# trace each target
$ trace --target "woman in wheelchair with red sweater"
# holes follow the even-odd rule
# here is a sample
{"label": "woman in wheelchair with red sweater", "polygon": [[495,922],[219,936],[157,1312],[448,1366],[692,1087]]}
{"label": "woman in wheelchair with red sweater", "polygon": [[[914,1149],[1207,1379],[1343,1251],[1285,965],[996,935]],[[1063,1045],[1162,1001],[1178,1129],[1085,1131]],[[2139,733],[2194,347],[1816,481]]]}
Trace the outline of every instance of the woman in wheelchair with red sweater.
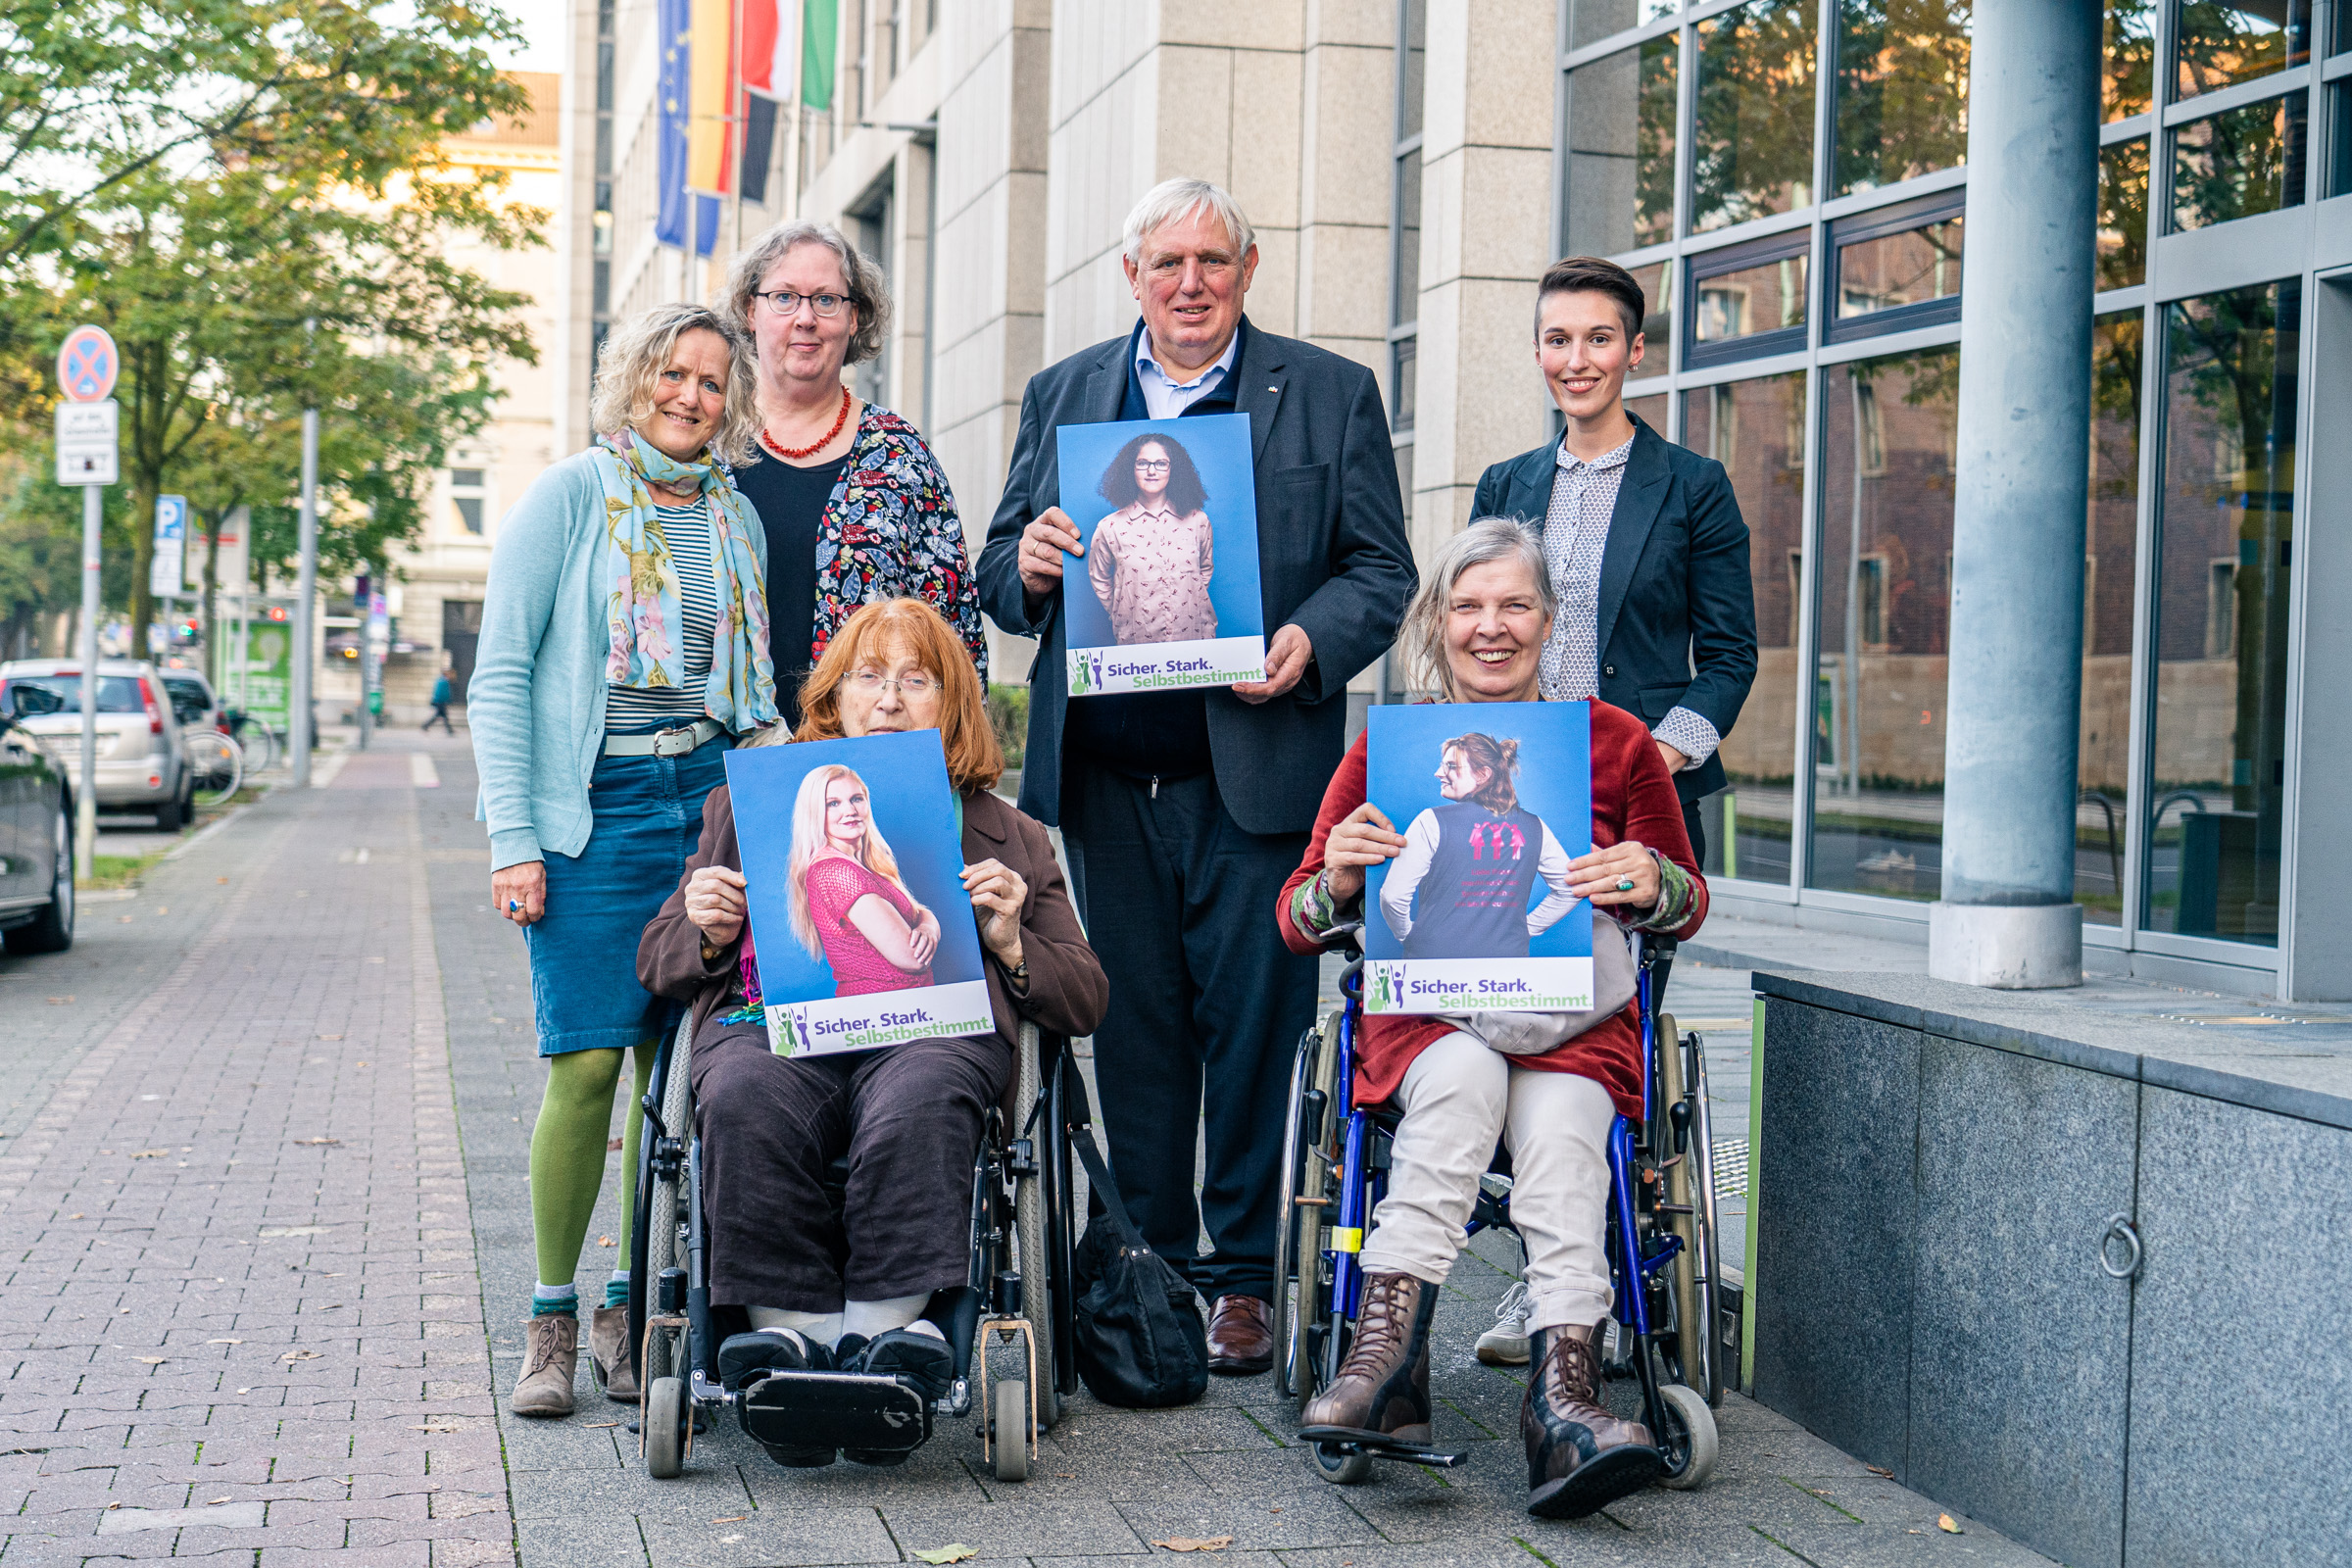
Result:
{"label": "woman in wheelchair with red sweater", "polygon": [[[772,1053],[758,993],[732,795],[723,785],[704,805],[702,838],[678,887],[643,933],[637,968],[648,991],[693,1003],[691,1077],[704,1154],[712,1304],[745,1308],[753,1331],[726,1339],[717,1355],[722,1378],[733,1388],[771,1370],[848,1370],[899,1377],[928,1400],[945,1393],[955,1368],[943,1331],[922,1315],[935,1292],[966,1283],[972,1169],[988,1107],[1004,1100],[1022,1020],[1058,1035],[1086,1036],[1102,1019],[1108,984],[1070,905],[1046,830],[991,792],[1004,767],[974,668],[954,629],[926,603],[901,598],[868,605],[848,619],[802,686],[798,742],[937,728],[959,803],[964,884],[973,902],[996,1030],[982,1037],[916,1039],[876,1051],[785,1057]],[[829,1162],[847,1155],[847,1187],[838,1215],[823,1186]],[[813,1448],[791,1463],[828,1465],[834,1450]]]}
{"label": "woman in wheelchair with red sweater", "polygon": [[[1429,1343],[1439,1293],[1463,1243],[1479,1184],[1499,1140],[1509,1149],[1514,1178],[1511,1216],[1526,1245],[1533,1367],[1522,1411],[1533,1511],[1563,1516],[1589,1512],[1648,1483],[1661,1464],[1647,1428],[1607,1411],[1600,1390],[1600,1328],[1614,1300],[1603,1236],[1610,1180],[1607,1146],[1614,1115],[1642,1115],[1642,1075],[1637,1004],[1537,1054],[1523,1054],[1530,1014],[1511,1014],[1514,1054],[1505,1055],[1457,1020],[1432,1016],[1367,1017],[1359,1034],[1355,1102],[1399,1108],[1387,1189],[1361,1251],[1364,1287],[1352,1347],[1336,1379],[1302,1412],[1302,1427],[1342,1429],[1401,1444],[1430,1442]],[[1539,661],[1556,605],[1539,540],[1517,522],[1489,517],[1449,541],[1426,576],[1398,638],[1416,686],[1455,703],[1539,701]],[[1691,935],[1703,918],[1708,896],[1690,851],[1680,804],[1655,743],[1637,716],[1595,700],[1591,709],[1592,853],[1571,860],[1572,890],[1627,928]],[[1285,942],[1298,952],[1318,951],[1335,928],[1361,918],[1366,870],[1402,853],[1407,840],[1366,798],[1367,746],[1360,736],[1330,782],[1305,858],[1287,885],[1277,912]],[[1596,920],[1595,945],[1623,937]]]}

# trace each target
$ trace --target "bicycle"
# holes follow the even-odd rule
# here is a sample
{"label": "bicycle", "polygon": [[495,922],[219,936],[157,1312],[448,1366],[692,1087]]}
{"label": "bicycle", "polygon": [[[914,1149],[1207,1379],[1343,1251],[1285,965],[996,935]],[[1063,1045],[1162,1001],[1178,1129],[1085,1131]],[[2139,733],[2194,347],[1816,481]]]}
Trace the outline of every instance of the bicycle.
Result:
{"label": "bicycle", "polygon": [[230,735],[242,755],[243,773],[248,776],[257,775],[275,764],[280,742],[266,722],[234,708],[225,710]]}
{"label": "bicycle", "polygon": [[245,759],[242,750],[229,736],[212,728],[188,731],[183,738],[193,777],[193,798],[201,806],[218,807],[233,800],[242,784]]}

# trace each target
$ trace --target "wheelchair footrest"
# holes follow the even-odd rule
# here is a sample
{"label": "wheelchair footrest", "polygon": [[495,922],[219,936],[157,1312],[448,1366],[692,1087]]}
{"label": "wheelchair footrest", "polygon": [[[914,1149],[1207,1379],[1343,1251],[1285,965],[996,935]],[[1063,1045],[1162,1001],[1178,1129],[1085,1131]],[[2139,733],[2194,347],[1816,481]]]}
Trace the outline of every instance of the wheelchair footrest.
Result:
{"label": "wheelchair footrest", "polygon": [[1424,1445],[1400,1442],[1358,1429],[1340,1427],[1304,1427],[1298,1433],[1300,1441],[1346,1453],[1360,1453],[1376,1458],[1442,1468],[1456,1468],[1466,1463],[1467,1453],[1440,1449]]}
{"label": "wheelchair footrest", "polygon": [[739,1407],[741,1423],[747,1435],[770,1449],[849,1449],[872,1452],[906,1452],[920,1446],[931,1435],[931,1419],[922,1396],[894,1378],[846,1373],[781,1372],[770,1374],[744,1390]]}

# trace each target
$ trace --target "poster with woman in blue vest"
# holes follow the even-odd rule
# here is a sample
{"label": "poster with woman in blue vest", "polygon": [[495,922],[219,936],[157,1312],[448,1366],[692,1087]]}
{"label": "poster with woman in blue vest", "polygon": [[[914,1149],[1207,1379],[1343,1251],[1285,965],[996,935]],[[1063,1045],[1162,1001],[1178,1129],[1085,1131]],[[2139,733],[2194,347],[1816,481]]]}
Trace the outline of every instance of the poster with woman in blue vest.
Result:
{"label": "poster with woman in blue vest", "polygon": [[1380,1013],[1581,1010],[1592,1006],[1592,906],[1571,892],[1570,860],[1591,851],[1590,705],[1579,703],[1375,706],[1368,714],[1368,797],[1392,822],[1404,824],[1405,848],[1393,859],[1369,870],[1364,940],[1366,1007]]}

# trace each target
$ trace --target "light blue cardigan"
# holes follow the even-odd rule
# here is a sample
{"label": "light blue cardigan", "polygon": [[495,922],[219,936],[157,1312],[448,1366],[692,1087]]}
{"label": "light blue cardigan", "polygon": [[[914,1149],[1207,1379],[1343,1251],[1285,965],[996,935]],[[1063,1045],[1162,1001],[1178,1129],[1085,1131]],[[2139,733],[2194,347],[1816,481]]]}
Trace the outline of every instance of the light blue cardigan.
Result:
{"label": "light blue cardigan", "polygon": [[[606,500],[591,449],[551,466],[501,521],[493,554],[466,709],[480,782],[476,817],[488,825],[493,870],[557,855],[577,856],[593,828],[588,785],[605,737],[610,635],[606,618]],[[768,559],[764,530],[754,530],[752,543],[763,579]]]}

